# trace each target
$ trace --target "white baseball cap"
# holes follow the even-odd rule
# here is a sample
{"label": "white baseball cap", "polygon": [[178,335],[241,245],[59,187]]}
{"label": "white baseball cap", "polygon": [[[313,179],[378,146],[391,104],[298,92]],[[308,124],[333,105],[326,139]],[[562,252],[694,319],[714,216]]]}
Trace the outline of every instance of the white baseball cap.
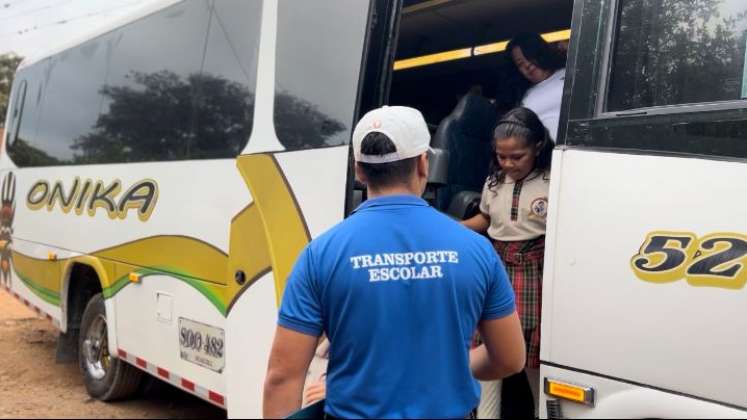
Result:
{"label": "white baseball cap", "polygon": [[[398,106],[385,106],[369,112],[359,121],[354,131],[353,138],[354,155],[357,162],[370,163],[388,163],[415,157],[430,150],[430,144],[431,136],[424,118],[420,111],[410,107]],[[375,132],[385,134],[394,144],[397,151],[384,155],[370,155],[361,153],[361,146],[364,138],[369,134]]]}

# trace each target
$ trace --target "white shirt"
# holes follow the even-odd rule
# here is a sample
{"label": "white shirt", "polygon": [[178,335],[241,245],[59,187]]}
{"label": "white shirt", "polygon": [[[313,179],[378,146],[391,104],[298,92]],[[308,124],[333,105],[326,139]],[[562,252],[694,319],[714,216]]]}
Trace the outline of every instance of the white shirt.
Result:
{"label": "white shirt", "polygon": [[531,87],[526,93],[522,101],[522,106],[530,109],[536,113],[541,121],[548,130],[553,141],[557,140],[560,113],[566,70],[562,69],[557,71],[547,79]]}
{"label": "white shirt", "polygon": [[[545,234],[548,205],[548,197],[550,180],[549,173],[535,170],[524,179],[518,183],[507,176],[503,183],[499,183],[491,189],[487,180],[484,186],[479,210],[490,219],[488,234],[492,239],[502,241],[523,241],[535,239]],[[515,203],[514,196],[518,197]]]}

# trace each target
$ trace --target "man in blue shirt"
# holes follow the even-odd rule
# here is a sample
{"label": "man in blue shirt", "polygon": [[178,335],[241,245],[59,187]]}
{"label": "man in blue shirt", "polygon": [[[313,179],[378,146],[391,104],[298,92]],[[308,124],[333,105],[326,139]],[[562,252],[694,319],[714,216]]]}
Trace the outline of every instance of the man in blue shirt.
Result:
{"label": "man in blue shirt", "polygon": [[[320,335],[326,334],[330,342],[325,413],[331,418],[465,418],[478,405],[480,389],[476,379],[493,380],[521,371],[525,362],[524,341],[515,308],[513,292],[503,266],[489,242],[429,206],[421,197],[427,182],[430,135],[420,111],[405,107],[384,107],[368,113],[357,125],[353,138],[357,177],[367,185],[369,197],[350,217],[309,244],[301,254],[289,278],[281,306],[275,340],[269,362],[264,394],[264,417],[285,417],[300,408],[305,377]],[[472,338],[477,329],[485,344],[470,351]]]}

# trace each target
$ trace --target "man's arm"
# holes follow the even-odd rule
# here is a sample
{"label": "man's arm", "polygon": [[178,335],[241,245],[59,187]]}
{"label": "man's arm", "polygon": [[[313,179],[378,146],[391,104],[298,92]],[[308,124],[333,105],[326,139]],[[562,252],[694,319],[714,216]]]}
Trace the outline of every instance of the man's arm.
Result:
{"label": "man's arm", "polygon": [[319,338],[304,334],[282,327],[278,325],[270,357],[268,369],[265,381],[263,400],[263,417],[268,418],[285,418],[301,408],[303,390],[307,371],[314,355]]}
{"label": "man's arm", "polygon": [[470,366],[474,377],[480,380],[498,380],[522,371],[526,362],[526,349],[520,322],[515,310],[511,315],[498,319],[481,321],[478,325],[478,329],[484,344],[470,351]]}

